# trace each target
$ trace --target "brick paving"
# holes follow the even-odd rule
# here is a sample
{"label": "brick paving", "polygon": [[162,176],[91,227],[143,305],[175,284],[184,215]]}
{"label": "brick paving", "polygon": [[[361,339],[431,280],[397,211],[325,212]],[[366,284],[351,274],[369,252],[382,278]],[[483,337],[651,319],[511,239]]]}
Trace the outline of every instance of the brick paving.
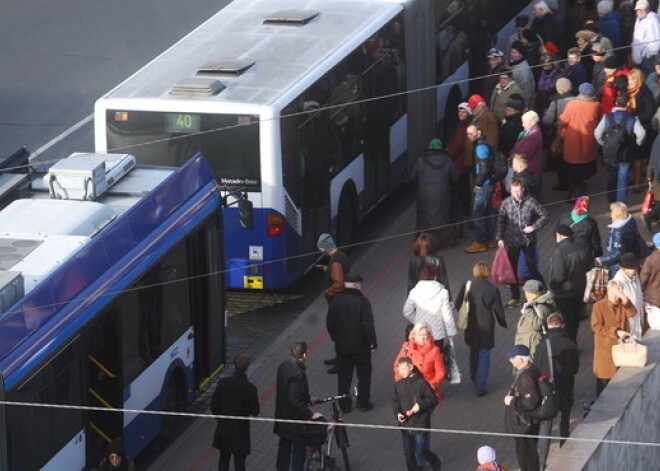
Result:
{"label": "brick paving", "polygon": [[[406,276],[415,215],[412,192],[402,192],[369,220],[367,227],[361,235],[362,241],[380,238],[379,242],[362,246],[353,255],[353,272],[364,276],[363,288],[373,307],[380,347],[373,357],[372,400],[375,409],[367,413],[355,411],[345,417],[346,422],[394,425],[390,402],[393,380],[392,364],[403,340],[405,322],[401,313],[406,294]],[[306,292],[305,299],[277,305],[269,319],[269,308],[233,317],[230,321],[230,356],[240,351],[247,351],[254,358],[249,374],[259,390],[262,400],[261,417],[272,417],[274,412],[274,384],[276,367],[287,357],[290,344],[297,340],[307,340],[311,346],[308,373],[312,395],[321,396],[336,393],[336,376],[327,375],[322,359],[333,357],[333,347],[325,331],[326,302],[321,295],[315,297]],[[434,427],[456,430],[469,430],[493,433],[503,432],[503,399],[512,379],[511,368],[504,355],[512,343],[519,310],[508,309],[506,315],[509,329],[496,328],[496,346],[492,352],[488,395],[478,399],[468,378],[468,351],[461,332],[455,340],[459,364],[465,380],[459,385],[443,385],[445,399],[436,409],[432,422]],[[196,471],[217,469],[217,453],[210,448],[215,422],[201,419],[194,422],[179,439],[164,451],[150,466],[150,470],[175,469]],[[349,429],[351,467],[355,470],[405,470],[399,431]],[[470,470],[476,466],[476,449],[486,443],[496,448],[500,462],[513,471],[518,469],[512,439],[501,437],[433,433],[431,447],[444,459],[444,470]],[[594,381],[592,375],[592,335],[587,322],[582,322],[579,335],[581,366],[576,385],[576,401],[572,416],[572,428],[578,424],[582,415],[582,402],[593,399]],[[277,441],[270,423],[257,422],[252,424],[252,452],[247,463],[250,470],[273,470]],[[453,294],[457,293],[461,284],[468,277],[475,262],[480,259],[492,260],[493,250],[485,254],[466,255],[461,248],[470,242],[471,231],[466,231],[466,237],[457,247],[444,249],[442,253],[446,260]],[[554,229],[558,214],[572,209],[569,204],[558,202],[546,206],[552,215],[551,223],[539,234],[541,265],[543,273],[554,244]],[[609,208],[603,195],[592,198],[592,212],[600,222],[601,232],[605,234]],[[547,174],[543,202],[564,196],[549,190],[555,179]],[[604,176],[600,175],[591,182],[591,192],[604,186]],[[320,292],[318,281],[301,287],[316,294]],[[502,289],[503,299],[509,300],[508,290]],[[329,406],[323,405],[317,409],[329,413]],[[637,205],[642,195],[631,195]]]}

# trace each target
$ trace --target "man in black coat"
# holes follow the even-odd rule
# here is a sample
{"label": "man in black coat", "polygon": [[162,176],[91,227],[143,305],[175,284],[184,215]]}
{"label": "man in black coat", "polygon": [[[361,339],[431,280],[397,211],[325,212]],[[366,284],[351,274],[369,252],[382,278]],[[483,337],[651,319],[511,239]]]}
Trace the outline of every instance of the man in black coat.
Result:
{"label": "man in black coat", "polygon": [[524,129],[522,125],[522,114],[525,109],[524,97],[518,94],[513,94],[506,103],[505,113],[506,115],[500,126],[499,133],[499,138],[498,142],[499,150],[508,156],[513,148],[518,139],[519,135]]}
{"label": "man in black coat", "polygon": [[559,398],[559,408],[561,415],[559,428],[561,437],[567,437],[570,433],[570,415],[574,397],[575,376],[578,372],[579,366],[579,354],[576,343],[566,334],[561,313],[551,313],[547,319],[548,330],[546,338],[538,345],[535,363],[540,369],[542,374],[550,376],[550,367],[547,341],[549,341],[552,352],[552,361],[554,376],[554,383],[557,389]]}
{"label": "man in black coat", "polygon": [[556,305],[563,316],[566,324],[566,332],[573,341],[577,341],[577,336],[582,308],[582,299],[586,284],[586,274],[592,264],[585,250],[573,240],[573,232],[569,225],[560,225],[556,231],[556,246],[551,256],[548,280],[549,287],[553,292]]}
{"label": "man in black coat", "polygon": [[453,162],[449,156],[442,148],[442,141],[438,139],[432,139],[429,144],[429,149],[420,156],[411,174],[411,179],[416,181],[417,187],[416,201],[417,205],[417,230],[429,232],[434,236],[438,247],[442,245],[441,240],[443,230],[438,228],[451,222],[450,214],[452,197],[452,185],[458,185],[460,176]]}
{"label": "man in black coat", "polygon": [[[291,348],[291,357],[280,364],[277,371],[277,379],[275,413],[275,419],[302,420],[314,420],[320,418],[322,414],[310,411],[309,406],[315,399],[310,396],[305,364],[307,357],[307,342],[295,342]],[[299,424],[282,422],[276,422],[274,426],[274,433],[280,437],[276,462],[276,471],[303,471],[305,457],[305,444],[303,436],[303,426]]]}
{"label": "man in black coat", "polygon": [[[362,410],[367,411],[372,409],[373,405],[370,401],[370,385],[372,368],[371,361],[371,354],[377,347],[377,341],[372,310],[370,302],[361,292],[361,276],[348,274],[345,280],[345,289],[341,291],[331,298],[326,321],[329,334],[335,345],[337,354],[338,382],[338,394],[344,394],[349,392],[354,369],[356,370],[358,390],[357,407]],[[344,412],[351,412],[351,398],[341,400],[340,406]]]}
{"label": "man in black coat", "polygon": [[[233,376],[220,379],[216,387],[211,404],[211,410],[214,415],[249,416],[257,416],[260,411],[257,388],[248,379],[246,373],[250,363],[250,359],[247,355],[241,354],[234,358],[235,371]],[[246,471],[245,463],[246,457],[250,452],[250,420],[241,420],[218,419],[212,446],[220,451],[219,471],[228,471],[230,459],[234,454],[234,471]]]}

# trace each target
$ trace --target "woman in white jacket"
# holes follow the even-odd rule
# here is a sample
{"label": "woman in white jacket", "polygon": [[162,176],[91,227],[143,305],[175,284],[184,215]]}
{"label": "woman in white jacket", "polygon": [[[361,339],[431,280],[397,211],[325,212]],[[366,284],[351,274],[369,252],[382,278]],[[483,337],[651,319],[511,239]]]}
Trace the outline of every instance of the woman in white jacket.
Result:
{"label": "woman in white jacket", "polygon": [[442,284],[437,281],[437,267],[428,265],[423,267],[420,273],[420,280],[410,292],[403,308],[403,314],[406,319],[413,324],[424,322],[430,325],[435,344],[444,352],[446,344],[445,339],[453,339],[457,332],[453,313],[454,309],[450,303],[448,291]]}

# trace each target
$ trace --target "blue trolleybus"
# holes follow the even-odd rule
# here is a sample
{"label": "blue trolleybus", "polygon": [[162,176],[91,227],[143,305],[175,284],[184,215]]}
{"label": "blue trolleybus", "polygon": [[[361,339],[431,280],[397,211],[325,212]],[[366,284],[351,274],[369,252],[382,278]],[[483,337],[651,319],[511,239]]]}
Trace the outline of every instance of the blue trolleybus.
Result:
{"label": "blue trolleybus", "polygon": [[7,401],[96,407],[102,410],[76,410],[9,405],[0,408],[0,470],[85,470],[97,465],[109,442],[116,437],[123,437],[128,456],[135,456],[157,437],[170,433],[172,423],[162,416],[109,411],[118,408],[161,411],[177,409],[191,400],[225,360],[225,316],[223,292],[220,196],[212,172],[201,156],[196,156],[177,169],[137,167],[131,155],[74,154],[53,166],[46,174],[0,172],[0,396]]}

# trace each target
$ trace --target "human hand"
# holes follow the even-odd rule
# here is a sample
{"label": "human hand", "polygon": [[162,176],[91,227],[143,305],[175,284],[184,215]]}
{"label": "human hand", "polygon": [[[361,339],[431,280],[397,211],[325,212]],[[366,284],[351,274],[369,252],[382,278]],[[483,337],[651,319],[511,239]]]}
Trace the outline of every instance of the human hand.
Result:
{"label": "human hand", "polygon": [[502,240],[498,240],[498,247],[499,247],[503,248],[504,246],[504,241]]}
{"label": "human hand", "polygon": [[527,234],[534,232],[535,228],[531,226],[527,226],[523,228],[523,232]]}
{"label": "human hand", "polygon": [[600,257],[596,257],[594,260],[597,265],[601,265],[601,261]]}
{"label": "human hand", "polygon": [[411,409],[411,412],[414,414],[418,413],[420,411],[420,407],[418,403],[415,403]]}
{"label": "human hand", "polygon": [[311,420],[316,420],[323,417],[323,414],[319,412],[314,412],[312,417]]}
{"label": "human hand", "polygon": [[514,396],[510,395],[508,395],[504,397],[504,404],[509,407],[514,398]]}
{"label": "human hand", "polygon": [[322,271],[326,271],[327,270],[327,266],[326,265],[318,264],[314,266],[316,267],[314,268],[316,268]]}
{"label": "human hand", "polygon": [[632,335],[628,332],[623,330],[617,330],[616,334],[620,339],[624,339],[631,336]]}
{"label": "human hand", "polygon": [[405,422],[406,418],[405,414],[399,413],[397,415],[397,420],[401,423]]}
{"label": "human hand", "polygon": [[312,396],[310,396],[310,400],[309,401],[310,405],[314,405],[316,403],[317,399],[316,397]]}

